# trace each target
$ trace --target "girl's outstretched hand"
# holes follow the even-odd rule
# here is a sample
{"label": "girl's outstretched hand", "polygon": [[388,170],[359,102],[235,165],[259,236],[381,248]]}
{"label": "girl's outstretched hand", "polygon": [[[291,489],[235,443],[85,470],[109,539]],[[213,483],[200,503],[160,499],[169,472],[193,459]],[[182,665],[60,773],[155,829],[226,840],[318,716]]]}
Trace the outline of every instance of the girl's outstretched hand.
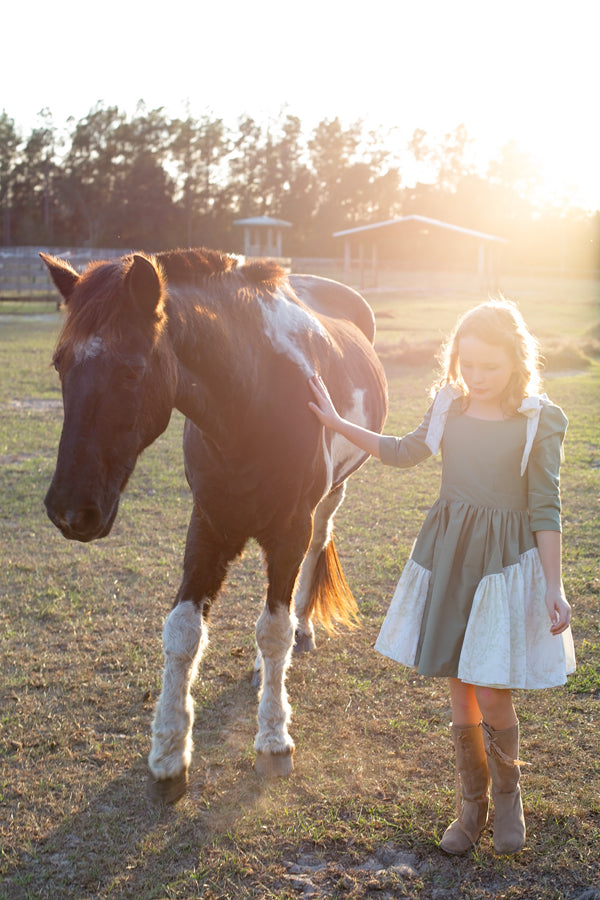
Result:
{"label": "girl's outstretched hand", "polygon": [[562,591],[552,591],[548,590],[546,594],[546,605],[551,621],[551,625],[550,630],[553,635],[558,635],[567,629],[570,623],[571,617],[571,608]]}
{"label": "girl's outstretched hand", "polygon": [[320,423],[338,433],[369,455],[380,458],[380,434],[363,427],[339,415],[329,395],[327,388],[319,375],[315,374],[308,380],[314,400],[308,402],[308,406],[318,419]]}
{"label": "girl's outstretched hand", "polygon": [[309,384],[313,394],[314,401],[309,401],[308,406],[324,426],[337,430],[339,425],[342,420],[335,408],[331,399],[328,391],[321,377],[315,373],[309,380]]}

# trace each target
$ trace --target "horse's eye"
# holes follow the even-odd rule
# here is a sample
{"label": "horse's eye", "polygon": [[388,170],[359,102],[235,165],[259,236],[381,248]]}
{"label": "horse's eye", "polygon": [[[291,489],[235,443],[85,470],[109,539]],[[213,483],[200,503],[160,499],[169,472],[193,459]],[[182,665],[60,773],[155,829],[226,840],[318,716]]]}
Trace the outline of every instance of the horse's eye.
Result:
{"label": "horse's eye", "polygon": [[125,383],[130,386],[135,386],[141,381],[145,373],[146,368],[145,364],[137,365],[129,365],[123,368],[122,376]]}

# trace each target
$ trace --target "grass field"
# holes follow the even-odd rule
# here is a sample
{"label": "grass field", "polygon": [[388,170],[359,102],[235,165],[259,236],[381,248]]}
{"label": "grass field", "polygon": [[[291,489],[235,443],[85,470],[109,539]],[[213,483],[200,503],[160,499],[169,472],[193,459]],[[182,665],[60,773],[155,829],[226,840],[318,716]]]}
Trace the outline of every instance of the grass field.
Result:
{"label": "grass field", "polygon": [[[353,479],[337,521],[337,549],[362,613],[362,628],[331,638],[319,631],[317,653],[295,659],[288,678],[297,765],[291,779],[261,782],[252,770],[257,697],[249,682],[254,656],[253,628],[266,590],[261,559],[254,544],[234,566],[212,618],[211,640],[195,690],[196,717],[190,794],[177,806],[163,811],[147,805],[144,789],[150,725],[162,673],[161,626],[177,589],[190,502],[182,467],[180,415],[140,460],[110,538],[91,546],[66,542],[46,518],[42,501],[53,471],[62,417],[58,381],[49,364],[59,319],[54,312],[29,315],[6,307],[0,310],[0,525],[0,899],[203,898],[216,900],[295,897],[550,900],[600,899],[600,576],[600,437],[599,286],[589,281],[526,281],[505,286],[541,339],[549,363],[545,388],[570,418],[562,480],[564,515],[564,581],[573,609],[578,671],[564,688],[516,695],[522,729],[521,756],[531,764],[522,780],[528,832],[527,847],[514,859],[495,855],[489,831],[465,858],[446,858],[436,844],[454,813],[454,776],[449,707],[444,681],[422,679],[374,653],[373,644],[403,563],[438,486],[439,461],[400,474],[370,461]],[[378,346],[386,362],[392,403],[387,431],[401,433],[417,425],[427,404],[432,347],[474,297],[400,289],[369,294],[380,324]]]}

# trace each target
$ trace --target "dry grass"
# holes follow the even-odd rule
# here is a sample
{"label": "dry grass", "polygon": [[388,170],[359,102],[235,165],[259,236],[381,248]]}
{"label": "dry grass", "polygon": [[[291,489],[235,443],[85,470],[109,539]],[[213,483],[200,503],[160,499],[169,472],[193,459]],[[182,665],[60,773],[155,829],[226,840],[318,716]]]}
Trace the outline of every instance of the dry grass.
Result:
{"label": "dry grass", "polygon": [[[553,376],[545,387],[570,416],[563,481],[565,508],[565,583],[574,608],[579,671],[566,688],[517,696],[523,731],[522,756],[533,764],[523,779],[529,835],[526,849],[514,859],[495,856],[488,832],[474,852],[461,859],[446,858],[436,843],[454,811],[454,783],[447,697],[443,681],[421,679],[377,655],[372,647],[399,571],[437,487],[438,462],[400,474],[369,463],[355,478],[337,521],[338,551],[362,612],[362,629],[329,639],[320,632],[318,653],[295,659],[288,681],[297,749],[295,774],[287,781],[263,782],[252,771],[256,697],[249,680],[254,654],[252,631],[265,590],[260,554],[253,544],[233,568],[211,623],[211,641],[196,689],[195,751],[189,796],[174,809],[156,810],[145,802],[144,783],[151,717],[161,675],[160,628],[178,584],[189,506],[180,453],[181,419],[141,458],[112,537],[98,544],[82,546],[65,543],[45,518],[41,503],[52,469],[60,423],[56,383],[48,365],[56,322],[37,321],[11,325],[0,340],[0,460],[2,555],[0,582],[0,898],[211,898],[376,897],[571,900],[600,885],[600,761],[598,748],[600,618],[598,610],[598,507],[600,366],[594,361],[584,371]],[[428,366],[412,370],[388,362],[392,403],[389,430],[402,432],[420,420],[430,376]],[[586,328],[595,324],[589,304]]]}

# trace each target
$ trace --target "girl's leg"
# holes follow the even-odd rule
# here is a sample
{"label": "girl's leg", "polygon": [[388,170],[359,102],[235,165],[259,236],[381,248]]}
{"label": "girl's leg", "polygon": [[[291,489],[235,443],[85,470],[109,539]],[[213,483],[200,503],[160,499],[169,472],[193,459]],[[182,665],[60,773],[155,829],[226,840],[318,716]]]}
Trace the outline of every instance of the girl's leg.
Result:
{"label": "girl's leg", "polygon": [[474,686],[463,682],[456,678],[449,678],[450,697],[452,712],[452,725],[463,726],[479,725],[482,718],[482,713],[478,704],[475,692]]}
{"label": "girl's leg", "polygon": [[452,678],[450,682],[450,693],[453,719],[452,726],[452,733],[456,754],[457,782],[457,800],[458,798],[458,780],[460,779],[462,798],[462,805],[458,818],[446,829],[440,844],[441,848],[451,854],[461,854],[470,849],[477,841],[486,823],[489,801],[488,793],[489,777],[481,724],[481,713],[476,698],[473,686]]}
{"label": "girl's leg", "polygon": [[495,808],[494,833],[494,846],[497,852],[506,854],[515,853],[522,849],[525,843],[526,831],[519,782],[520,778],[519,757],[519,726],[510,690],[477,687],[475,692],[484,720],[482,724],[486,752],[488,756],[488,765],[492,781],[492,796]]}
{"label": "girl's leg", "polygon": [[518,722],[510,690],[476,686],[473,691],[484,721],[495,729],[502,730],[512,727]]}

